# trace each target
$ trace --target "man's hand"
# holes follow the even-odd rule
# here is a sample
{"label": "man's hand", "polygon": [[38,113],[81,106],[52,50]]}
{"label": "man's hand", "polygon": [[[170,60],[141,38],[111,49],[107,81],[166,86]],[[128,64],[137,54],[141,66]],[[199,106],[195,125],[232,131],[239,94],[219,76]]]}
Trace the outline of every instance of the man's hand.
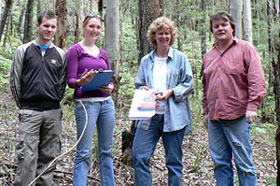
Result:
{"label": "man's hand", "polygon": [[256,121],[257,117],[257,112],[253,111],[252,111],[247,110],[246,113],[246,119],[248,123],[254,123],[252,122]]}
{"label": "man's hand", "polygon": [[203,123],[206,129],[208,129],[208,118],[209,118],[208,114],[205,114],[203,119]]}

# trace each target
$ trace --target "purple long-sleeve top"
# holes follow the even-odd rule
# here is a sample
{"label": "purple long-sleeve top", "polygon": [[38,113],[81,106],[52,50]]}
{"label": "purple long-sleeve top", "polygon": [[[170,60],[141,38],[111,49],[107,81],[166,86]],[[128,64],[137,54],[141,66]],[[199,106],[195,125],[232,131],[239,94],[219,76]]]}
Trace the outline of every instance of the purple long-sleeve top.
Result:
{"label": "purple long-sleeve top", "polygon": [[102,69],[105,70],[109,70],[110,68],[110,64],[108,56],[105,50],[101,49],[99,49],[100,51],[99,56],[95,57],[85,52],[84,50],[78,42],[70,47],[67,53],[67,82],[70,88],[74,88],[75,89],[74,93],[74,97],[75,99],[79,98],[96,97],[105,97],[110,96],[110,94],[106,94],[98,90],[99,91],[89,91],[83,92],[80,87],[76,85],[76,81],[81,78],[82,73],[87,69],[89,72],[92,68],[94,70],[98,70]]}

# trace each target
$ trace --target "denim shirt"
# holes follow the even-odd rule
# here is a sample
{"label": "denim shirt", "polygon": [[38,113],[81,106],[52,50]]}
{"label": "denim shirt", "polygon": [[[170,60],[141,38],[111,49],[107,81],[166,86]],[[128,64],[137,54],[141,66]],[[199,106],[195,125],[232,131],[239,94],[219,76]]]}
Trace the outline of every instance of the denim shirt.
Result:
{"label": "denim shirt", "polygon": [[[189,104],[188,97],[193,91],[193,78],[192,74],[191,67],[186,56],[181,52],[170,47],[168,54],[167,65],[167,89],[173,89],[174,94],[168,98],[165,109],[164,118],[164,125],[163,132],[169,132],[176,131],[186,127],[186,133],[190,133],[192,129],[191,113]],[[152,88],[153,82],[153,70],[155,55],[155,50],[154,50],[148,54],[141,59],[141,62],[135,82],[136,88],[140,88],[143,86],[147,86],[148,88]],[[138,120],[135,126],[148,131],[150,125],[151,119],[147,120]]]}

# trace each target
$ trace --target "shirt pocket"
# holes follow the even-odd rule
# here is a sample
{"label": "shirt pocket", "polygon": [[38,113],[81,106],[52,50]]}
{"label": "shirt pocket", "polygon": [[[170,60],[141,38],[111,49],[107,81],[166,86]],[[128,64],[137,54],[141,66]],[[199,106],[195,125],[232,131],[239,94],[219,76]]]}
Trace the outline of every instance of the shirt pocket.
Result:
{"label": "shirt pocket", "polygon": [[233,75],[239,75],[244,74],[244,70],[243,59],[234,59],[232,60],[224,60],[223,63],[223,71],[226,73],[224,74]]}

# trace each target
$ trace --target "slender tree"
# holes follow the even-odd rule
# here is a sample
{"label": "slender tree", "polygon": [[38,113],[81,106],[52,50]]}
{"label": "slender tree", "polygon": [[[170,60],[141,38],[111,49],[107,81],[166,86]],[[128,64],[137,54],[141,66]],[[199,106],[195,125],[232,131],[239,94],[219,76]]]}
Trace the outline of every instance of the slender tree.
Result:
{"label": "slender tree", "polygon": [[42,5],[41,0],[36,0],[37,4],[37,19],[39,17],[42,11],[42,6],[41,8]]}
{"label": "slender tree", "polygon": [[8,20],[6,26],[6,31],[3,43],[3,47],[7,46],[6,45],[7,38],[9,33],[10,27],[10,25],[12,30],[12,25],[10,24],[12,20],[12,14],[10,14],[8,18]]}
{"label": "slender tree", "polygon": [[206,33],[203,26],[205,25],[206,15],[207,17],[206,10],[206,4],[205,0],[201,0],[201,11],[203,15],[202,19],[201,20],[201,25],[202,25],[200,29],[201,41],[201,56],[204,56],[206,52]]}
{"label": "slender tree", "polygon": [[275,17],[278,18],[279,18],[279,0],[274,0],[274,7]]}
{"label": "slender tree", "polygon": [[[276,138],[275,136],[276,142],[276,150],[277,168],[277,186],[280,186],[280,45],[279,41],[274,41],[276,42],[275,50],[277,55],[277,59],[273,59],[272,63],[274,71],[274,88],[275,100],[275,104],[276,122],[278,127],[276,133]],[[280,38],[280,31],[277,32],[279,32],[278,39],[279,40]]]}
{"label": "slender tree", "polygon": [[251,44],[252,42],[252,28],[251,11],[251,3],[250,1],[252,0],[244,0],[244,37],[245,37],[244,39],[250,42]]}
{"label": "slender tree", "polygon": [[75,1],[75,16],[76,20],[75,31],[75,42],[79,42],[81,40],[82,34],[82,22],[85,16],[84,13],[85,12],[84,9],[83,2],[80,0],[79,1]]}
{"label": "slender tree", "polygon": [[[276,182],[277,186],[280,186],[280,40],[279,42],[280,36],[280,28],[275,31],[279,33],[276,34],[276,38],[272,39],[274,40],[274,44],[271,48],[276,50],[272,50],[271,52],[275,52],[277,57],[273,57],[272,59],[272,63],[274,75],[274,87],[275,103],[276,123],[278,127],[276,131],[276,137],[275,135],[276,145],[276,155],[277,171]],[[268,7],[267,7],[272,13],[272,10],[274,8],[274,25],[280,24],[279,23],[279,15],[278,17],[279,11],[279,2],[278,0],[274,0],[274,7],[273,7],[272,9],[272,3],[273,0],[268,0],[268,4],[267,2]]]}
{"label": "slender tree", "polygon": [[98,11],[100,16],[103,17],[103,0],[98,0]]}
{"label": "slender tree", "polygon": [[93,0],[91,0],[89,1],[90,5],[90,13],[92,13],[93,9]]}
{"label": "slender tree", "polygon": [[0,0],[0,17],[1,19],[2,9],[2,0]]}
{"label": "slender tree", "polygon": [[25,21],[24,28],[24,34],[23,43],[26,43],[32,40],[32,36],[33,20],[33,12],[34,4],[34,0],[28,0],[26,7]]}
{"label": "slender tree", "polygon": [[[25,10],[25,6],[23,6],[22,5],[21,10],[18,22],[17,30],[18,34],[21,34],[22,30],[22,23],[24,15]],[[22,37],[21,38],[22,40]]]}
{"label": "slender tree", "polygon": [[66,41],[66,23],[67,13],[66,4],[66,0],[56,0],[56,11],[55,11],[58,18],[58,28],[59,28],[57,32],[56,33],[54,40],[56,45],[60,47],[61,48],[65,49]]}
{"label": "slender tree", "polygon": [[115,87],[115,93],[113,97],[116,105],[117,105],[118,97],[118,93],[120,77],[119,78],[120,64],[120,27],[119,20],[120,22],[119,13],[119,0],[106,0],[106,14],[105,19],[106,17],[105,24],[105,28],[106,26],[105,33],[105,50],[108,52],[112,69],[115,70],[115,77],[114,81]]}
{"label": "slender tree", "polygon": [[232,16],[235,23],[235,33],[236,37],[240,38],[241,40],[242,38],[242,0],[230,0],[229,9],[229,11]]}
{"label": "slender tree", "polygon": [[0,41],[1,43],[1,39],[4,32],[4,28],[8,18],[11,13],[13,5],[14,0],[6,0],[6,2],[3,15],[1,19],[0,30]]}
{"label": "slender tree", "polygon": [[106,0],[106,20],[105,25],[106,23],[105,36],[105,49],[109,54],[112,70],[113,68],[116,72],[116,76],[119,72],[119,61],[120,43],[120,39],[119,12],[119,0]]}

